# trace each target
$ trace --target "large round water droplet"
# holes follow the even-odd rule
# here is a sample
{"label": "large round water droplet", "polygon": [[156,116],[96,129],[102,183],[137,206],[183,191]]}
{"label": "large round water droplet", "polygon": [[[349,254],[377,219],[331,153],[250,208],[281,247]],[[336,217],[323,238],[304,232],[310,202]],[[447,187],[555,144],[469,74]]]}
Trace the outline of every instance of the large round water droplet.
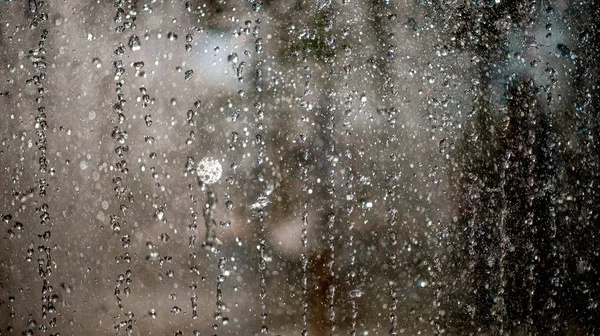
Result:
{"label": "large round water droplet", "polygon": [[211,157],[204,157],[199,163],[197,168],[197,172],[198,176],[204,183],[209,184],[216,183],[220,178],[222,174],[222,167],[221,163],[217,160]]}

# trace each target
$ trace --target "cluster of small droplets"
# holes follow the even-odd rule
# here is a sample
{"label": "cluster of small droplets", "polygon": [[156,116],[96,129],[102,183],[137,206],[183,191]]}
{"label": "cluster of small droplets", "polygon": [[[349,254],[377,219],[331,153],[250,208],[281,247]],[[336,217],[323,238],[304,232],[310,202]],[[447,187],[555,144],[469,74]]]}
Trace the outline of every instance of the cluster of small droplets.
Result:
{"label": "cluster of small droplets", "polygon": [[[199,113],[191,109],[189,109],[186,114],[186,122],[188,126],[189,128],[190,126],[189,136],[186,140],[186,145],[191,145],[196,138],[196,135],[194,130],[196,125],[195,116]],[[196,109],[197,111],[200,107],[201,102],[199,100],[195,103]]]}
{"label": "cluster of small droplets", "polygon": [[127,320],[122,320],[114,327],[115,331],[121,330],[125,330],[127,334],[132,334],[133,332],[134,315],[132,312],[128,312],[126,316],[127,316]]}
{"label": "cluster of small droplets", "polygon": [[[117,298],[120,298],[121,292],[121,288],[123,289],[122,294],[125,296],[129,296],[131,293],[130,285],[132,281],[131,277],[132,273],[130,269],[127,269],[125,274],[119,274],[115,282],[116,286],[115,287],[115,293],[114,293]],[[122,300],[118,299],[117,303],[120,309],[123,309]]]}
{"label": "cluster of small droplets", "polygon": [[190,33],[186,35],[186,41],[185,48],[186,52],[191,52],[192,50],[193,35]]}
{"label": "cluster of small droplets", "polygon": [[[58,294],[52,294],[54,288],[50,285],[48,280],[44,279],[42,289],[42,312],[41,316],[44,320],[48,318],[48,314],[57,314],[56,310],[55,305],[58,301]],[[57,322],[55,317],[53,317],[48,324],[51,328],[55,327]],[[43,324],[39,326],[39,330],[43,332],[47,332],[47,325]],[[49,259],[49,248],[45,248],[46,255]]]}
{"label": "cluster of small droplets", "polygon": [[48,14],[43,11],[42,11],[45,6],[45,2],[42,0],[29,0],[28,3],[29,11],[34,15],[30,24],[30,28],[33,29],[37,27],[41,21],[45,21],[48,20]]}
{"label": "cluster of small droplets", "polygon": [[[392,68],[394,60],[395,52],[397,48],[394,44],[395,34],[393,33],[389,33],[390,29],[384,22],[382,19],[381,21],[373,22],[376,31],[376,35],[382,37],[387,41],[383,41],[380,45],[384,47],[383,53],[385,56],[380,58],[385,62],[381,67],[383,83],[382,84],[383,88],[381,96],[381,100],[386,103],[393,100],[393,98],[396,94],[396,91],[391,68]],[[395,21],[397,17],[397,14],[393,12],[393,8],[389,1],[387,1],[376,5],[375,10],[379,16],[388,18],[389,22]]]}
{"label": "cluster of small droplets", "polygon": [[[45,108],[40,106],[37,110],[38,110],[38,114],[35,119],[35,124],[36,132],[38,137],[37,146],[39,153],[39,171],[42,176],[46,174],[48,170],[47,149],[47,139],[46,135],[47,125],[46,119]],[[46,193],[47,183],[42,177],[39,181],[40,189],[40,197],[44,197]],[[42,87],[39,83],[37,87]]]}
{"label": "cluster of small droplets", "polygon": [[154,104],[154,98],[150,98],[150,94],[149,96],[148,91],[145,87],[140,87],[140,92],[142,95],[142,96],[137,98],[138,102],[141,102],[143,107],[147,107]]}
{"label": "cluster of small droplets", "polygon": [[[193,26],[189,26],[188,29],[189,33],[186,34],[185,41],[185,47],[184,47],[186,52],[191,53],[193,49],[194,36],[194,32],[204,33],[204,28]],[[190,3],[186,3],[186,5],[188,4]]]}
{"label": "cluster of small droplets", "polygon": [[[262,165],[264,161],[265,157],[265,145],[263,137],[261,133],[257,133],[255,137],[256,145],[258,146],[257,163],[258,166]],[[257,127],[258,131],[264,131],[264,126],[261,121],[264,119],[264,103],[259,102],[254,105],[257,109],[256,118],[258,120]]]}
{"label": "cluster of small droplets", "polygon": [[116,0],[113,5],[117,8],[117,12],[115,16],[114,21],[118,25],[115,29],[115,31],[121,33],[128,29],[135,30],[136,27],[135,22],[137,14],[135,7],[135,2],[131,0]]}
{"label": "cluster of small droplets", "polygon": [[[53,288],[50,284],[49,279],[52,274],[52,269],[55,264],[52,259],[51,248],[47,245],[51,237],[50,231],[46,230],[42,234],[38,235],[40,239],[44,241],[44,245],[38,246],[38,251],[41,255],[38,259],[38,273],[42,279],[43,283],[42,290],[42,312],[41,316],[43,320],[47,319],[49,314],[55,314],[57,313],[55,305],[58,301],[58,295],[53,293],[54,292]],[[36,208],[36,212],[40,214],[41,224],[42,226],[51,225],[48,209],[48,204],[44,203],[41,207]],[[49,323],[50,328],[56,326],[56,317],[53,317]],[[44,324],[40,325],[40,330],[44,331],[48,327]]]}
{"label": "cluster of small droplets", "polygon": [[[113,190],[114,188],[116,198],[124,200],[126,199],[130,202],[133,202],[133,195],[130,188],[123,184],[123,178],[120,176],[115,176],[113,179]],[[124,175],[127,173],[126,163],[124,160],[120,160],[115,163],[118,163],[121,171]],[[121,205],[121,208],[126,207],[125,205]]]}
{"label": "cluster of small droplets", "polygon": [[198,308],[198,297],[196,293],[197,286],[194,282],[190,287],[190,288],[192,291],[191,297],[190,299],[192,311],[192,319],[194,320],[198,319],[197,306]]}
{"label": "cluster of small droplets", "polygon": [[[15,237],[15,236],[20,237],[19,233],[23,231],[24,227],[22,222],[15,221],[11,228],[8,229],[8,234],[10,239],[16,238]],[[5,223],[6,224],[10,226],[12,217],[11,215],[2,215],[0,212],[0,220],[4,221]],[[26,260],[29,262],[32,260]]]}
{"label": "cluster of small droplets", "polygon": [[246,62],[242,61],[242,63],[241,61],[237,67],[236,72],[236,73],[238,80],[242,84],[244,79],[243,76],[246,65]]}
{"label": "cluster of small droplets", "polygon": [[48,172],[47,147],[47,141],[46,132],[48,127],[46,118],[45,109],[43,103],[45,90],[42,83],[46,81],[46,76],[45,72],[46,68],[45,56],[46,52],[45,43],[49,31],[43,30],[41,36],[37,49],[29,51],[29,58],[36,71],[35,75],[27,81],[27,84],[36,85],[38,95],[35,102],[38,104],[37,113],[34,126],[38,139],[36,143],[39,154],[39,167],[40,179],[38,180],[39,188],[39,197],[46,197],[46,190],[48,186],[45,176]]}

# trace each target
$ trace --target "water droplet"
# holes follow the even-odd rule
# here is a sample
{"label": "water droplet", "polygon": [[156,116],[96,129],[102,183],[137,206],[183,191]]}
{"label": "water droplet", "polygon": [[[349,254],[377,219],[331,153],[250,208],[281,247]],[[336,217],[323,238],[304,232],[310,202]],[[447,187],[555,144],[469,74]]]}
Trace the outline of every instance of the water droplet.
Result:
{"label": "water droplet", "polygon": [[157,209],[154,216],[157,220],[162,221],[164,217],[164,213],[162,209]]}
{"label": "water droplet", "polygon": [[100,68],[102,67],[102,63],[100,59],[98,58],[94,58],[92,59],[92,63],[96,68]]}
{"label": "water droplet", "polygon": [[212,184],[217,182],[220,178],[222,174],[222,167],[221,163],[217,160],[211,157],[205,157],[198,163],[197,172],[198,178],[203,182],[207,184]]}
{"label": "water droplet", "polygon": [[141,49],[141,45],[139,37],[136,35],[132,35],[129,40],[128,44],[132,51],[137,51]]}
{"label": "water droplet", "polygon": [[359,289],[354,289],[356,290],[352,290],[349,292],[349,296],[352,298],[358,298],[363,296],[364,294],[364,292],[363,291]]}
{"label": "water droplet", "polygon": [[187,70],[185,73],[185,77],[184,77],[186,81],[191,79],[191,78],[193,75],[193,70]]}

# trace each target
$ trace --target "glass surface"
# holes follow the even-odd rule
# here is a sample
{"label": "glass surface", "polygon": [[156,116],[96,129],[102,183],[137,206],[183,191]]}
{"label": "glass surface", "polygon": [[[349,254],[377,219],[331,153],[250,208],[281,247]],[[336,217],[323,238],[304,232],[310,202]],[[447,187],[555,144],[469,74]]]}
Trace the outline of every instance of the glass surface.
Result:
{"label": "glass surface", "polygon": [[552,335],[596,335],[600,333],[600,120],[599,67],[600,5],[597,0],[570,1],[490,0],[299,0],[81,1],[1,0],[0,17],[0,335]]}

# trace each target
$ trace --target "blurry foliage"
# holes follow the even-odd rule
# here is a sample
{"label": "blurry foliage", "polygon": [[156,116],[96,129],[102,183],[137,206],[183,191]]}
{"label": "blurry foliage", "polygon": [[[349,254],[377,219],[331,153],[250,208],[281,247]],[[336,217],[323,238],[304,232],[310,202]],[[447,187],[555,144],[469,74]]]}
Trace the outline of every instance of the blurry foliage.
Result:
{"label": "blurry foliage", "polygon": [[[598,105],[598,79],[597,45],[598,11],[593,1],[571,11],[568,17],[580,30],[577,50],[574,110],[557,111],[551,108],[552,97],[546,88],[537,87],[532,80],[514,74],[507,81],[505,111],[496,112],[490,102],[489,75],[483,66],[480,71],[482,81],[478,95],[452,165],[452,176],[459,216],[454,227],[460,248],[452,255],[447,272],[454,268],[464,271],[453,285],[449,286],[443,306],[449,314],[447,318],[449,330],[463,333],[472,332],[514,333],[527,330],[544,334],[562,334],[576,330],[594,335],[598,330],[598,295],[600,288],[597,269],[600,262],[595,241],[600,233],[597,205],[599,196]],[[525,1],[503,1],[498,4],[478,2],[434,2],[435,11],[449,11],[445,24],[459,50],[471,51],[489,61],[502,62],[510,29],[521,29],[533,19],[537,8],[543,5]],[[554,9],[549,5],[542,9],[549,14]],[[539,101],[548,101],[546,107]]]}
{"label": "blurry foliage", "polygon": [[457,1],[432,0],[430,4],[435,13],[442,19],[442,28],[450,33],[452,44],[460,50],[469,50],[486,59],[501,59],[507,50],[505,49],[510,31],[514,29],[521,30],[532,21],[539,6],[535,0],[511,0],[497,2],[493,0]]}
{"label": "blurry foliage", "polygon": [[454,258],[457,268],[469,270],[461,278],[465,287],[450,295],[456,302],[462,302],[462,307],[450,309],[454,327],[464,331],[473,331],[488,328],[496,332],[516,332],[524,328],[545,334],[558,332],[563,333],[577,325],[586,326],[592,334],[597,326],[596,294],[600,289],[596,268],[600,261],[593,242],[600,232],[596,207],[598,195],[597,154],[590,156],[592,150],[597,153],[596,141],[588,151],[585,144],[569,143],[571,137],[565,124],[569,119],[557,118],[539,105],[538,98],[540,91],[530,79],[518,79],[507,86],[506,93],[506,115],[495,114],[485,97],[487,93],[483,90],[473,111],[473,120],[466,132],[457,157],[455,174],[459,214],[457,230],[461,246]]}
{"label": "blurry foliage", "polygon": [[[304,18],[300,20],[308,22],[299,22],[299,25],[289,32],[290,38],[286,43],[285,53],[284,58],[290,55],[298,56],[300,55],[307,56],[311,56],[316,60],[320,62],[329,63],[335,55],[334,41],[330,31],[334,26],[331,11],[321,11],[311,14],[309,18]],[[304,6],[298,2],[289,15],[297,15],[298,12],[302,13]],[[297,18],[292,19],[297,20]]]}

